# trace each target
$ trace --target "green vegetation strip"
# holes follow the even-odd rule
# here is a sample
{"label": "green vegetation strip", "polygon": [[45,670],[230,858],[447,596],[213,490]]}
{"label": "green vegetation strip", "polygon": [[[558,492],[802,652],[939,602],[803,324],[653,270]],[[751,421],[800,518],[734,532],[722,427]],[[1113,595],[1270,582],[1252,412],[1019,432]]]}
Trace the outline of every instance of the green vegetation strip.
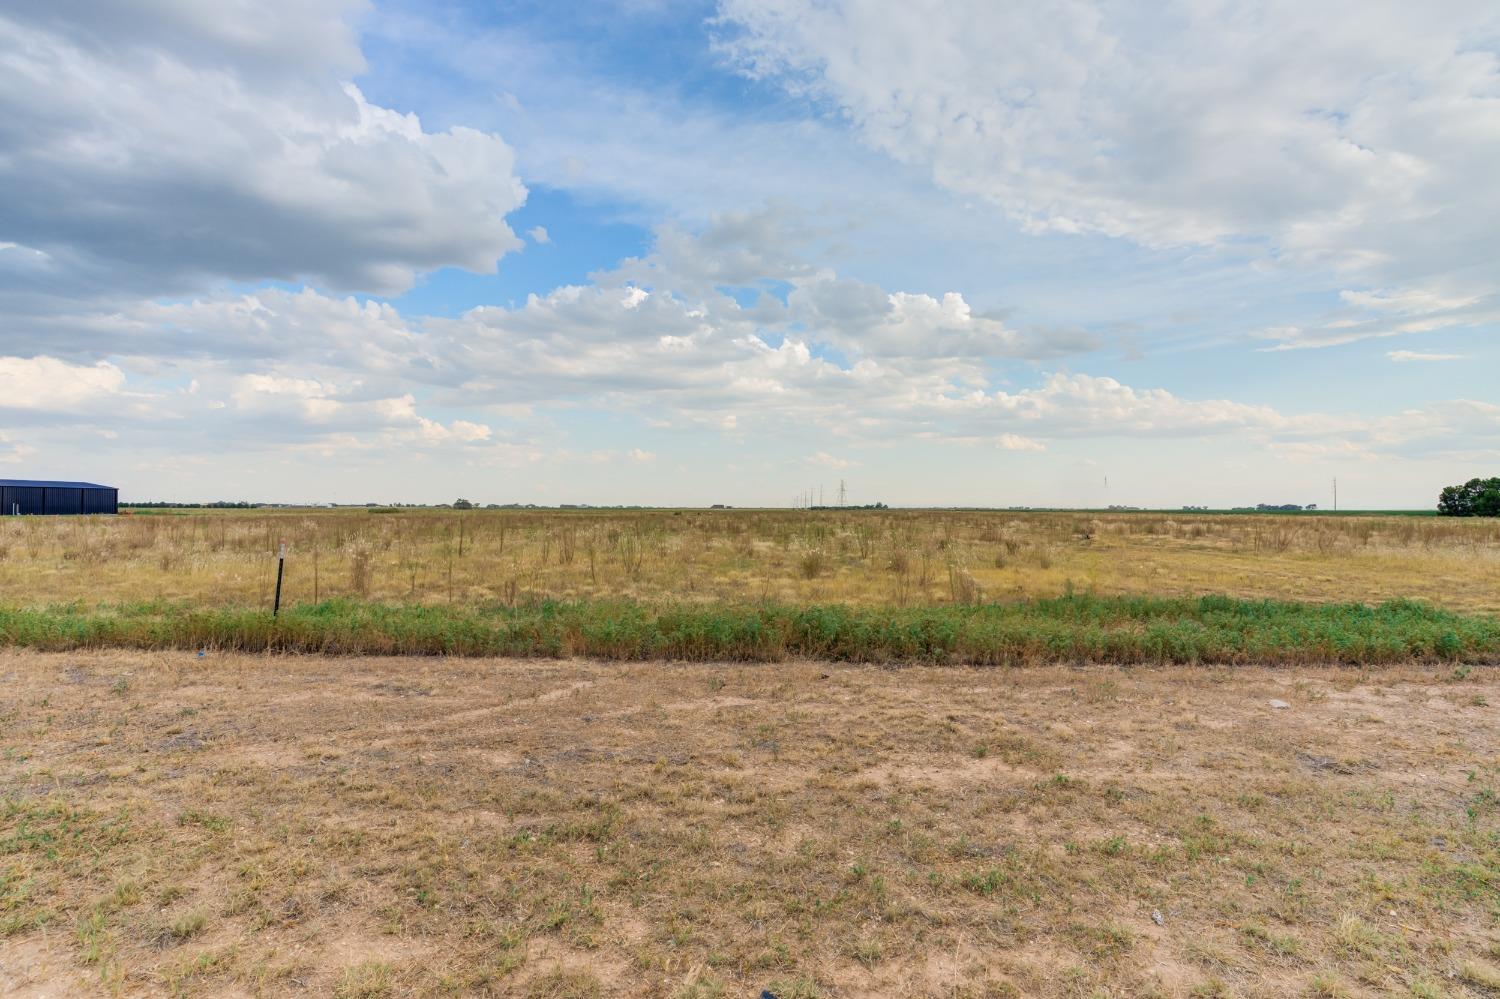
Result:
{"label": "green vegetation strip", "polygon": [[0,609],[0,644],[51,650],[98,648],[214,650],[365,655],[582,656],[627,660],[648,659],[759,661],[801,658],[835,661],[947,663],[993,665],[1055,662],[1265,664],[1336,663],[1359,665],[1413,661],[1500,662],[1500,618],[1462,615],[1407,600],[1374,605],[1241,600],[1216,596],[1183,599],[1077,596],[1048,600],[968,606],[883,607],[750,605],[650,605],[621,601],[546,601],[518,607],[388,605],[341,600],[286,608],[276,620],[265,610],[245,608],[208,609],[168,603]]}

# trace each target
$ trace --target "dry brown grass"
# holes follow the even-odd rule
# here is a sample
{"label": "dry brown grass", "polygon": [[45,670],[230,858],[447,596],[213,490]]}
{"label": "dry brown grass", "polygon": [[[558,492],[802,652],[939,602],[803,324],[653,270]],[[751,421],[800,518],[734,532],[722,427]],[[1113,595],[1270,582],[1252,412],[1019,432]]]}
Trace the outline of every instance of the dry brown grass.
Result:
{"label": "dry brown grass", "polygon": [[534,598],[628,597],[641,600],[736,601],[767,599],[784,603],[914,604],[1055,596],[1069,589],[1100,594],[1201,595],[1377,602],[1398,597],[1426,598],[1455,610],[1500,611],[1500,522],[1408,517],[1251,516],[900,511],[409,511],[202,512],[111,518],[0,518],[0,584],[10,602],[107,601],[165,598],[209,605],[270,604],[278,540],[291,543],[284,594],[293,603],[340,595],[413,602],[521,602]]}
{"label": "dry brown grass", "polygon": [[0,994],[125,994],[645,996],[928,996],[1493,995],[1500,914],[1499,676],[1418,670],[972,670],[314,658],[6,652],[0,668]]}

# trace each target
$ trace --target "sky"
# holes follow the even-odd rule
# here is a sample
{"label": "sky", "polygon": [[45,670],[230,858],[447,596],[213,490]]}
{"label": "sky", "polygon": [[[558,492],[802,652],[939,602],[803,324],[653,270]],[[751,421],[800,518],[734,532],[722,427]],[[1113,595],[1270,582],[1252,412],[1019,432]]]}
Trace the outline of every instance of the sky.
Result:
{"label": "sky", "polygon": [[365,0],[10,0],[0,11],[0,477],[85,479],[119,485],[123,500],[791,505],[801,495],[898,506],[1331,505],[1336,478],[1341,508],[1431,508],[1442,485],[1500,471],[1500,7],[1491,0],[1167,0],[1163,1],[770,0],[465,3]]}

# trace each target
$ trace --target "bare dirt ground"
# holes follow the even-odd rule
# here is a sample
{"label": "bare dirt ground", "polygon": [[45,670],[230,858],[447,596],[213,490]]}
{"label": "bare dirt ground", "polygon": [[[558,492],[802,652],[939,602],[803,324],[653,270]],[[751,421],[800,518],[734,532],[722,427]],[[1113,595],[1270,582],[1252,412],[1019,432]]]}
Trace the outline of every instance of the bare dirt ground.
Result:
{"label": "bare dirt ground", "polygon": [[34,997],[78,994],[664,996],[923,996],[1500,995],[1500,672],[1447,670],[891,669],[802,664],[748,666],[0,652],[0,995]]}

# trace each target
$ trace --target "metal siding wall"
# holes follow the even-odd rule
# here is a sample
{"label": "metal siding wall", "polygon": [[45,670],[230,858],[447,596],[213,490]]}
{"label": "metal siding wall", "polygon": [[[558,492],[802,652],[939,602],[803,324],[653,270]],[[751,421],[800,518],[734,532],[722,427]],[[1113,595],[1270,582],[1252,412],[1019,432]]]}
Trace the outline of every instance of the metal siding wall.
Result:
{"label": "metal siding wall", "polygon": [[18,504],[19,508],[18,512],[23,515],[35,515],[43,513],[44,489],[39,487],[12,487],[4,487],[4,507],[7,513],[13,512],[13,507]]}
{"label": "metal siding wall", "polygon": [[45,488],[44,507],[44,513],[51,515],[75,515],[83,513],[83,490],[76,488],[49,488]]}
{"label": "metal siding wall", "polygon": [[11,515],[14,507],[19,507],[14,512],[24,515],[118,514],[118,489],[108,487],[96,488],[0,485],[0,516]]}
{"label": "metal siding wall", "polygon": [[83,491],[83,507],[82,512],[86,514],[117,514],[117,490],[111,489],[88,489]]}

